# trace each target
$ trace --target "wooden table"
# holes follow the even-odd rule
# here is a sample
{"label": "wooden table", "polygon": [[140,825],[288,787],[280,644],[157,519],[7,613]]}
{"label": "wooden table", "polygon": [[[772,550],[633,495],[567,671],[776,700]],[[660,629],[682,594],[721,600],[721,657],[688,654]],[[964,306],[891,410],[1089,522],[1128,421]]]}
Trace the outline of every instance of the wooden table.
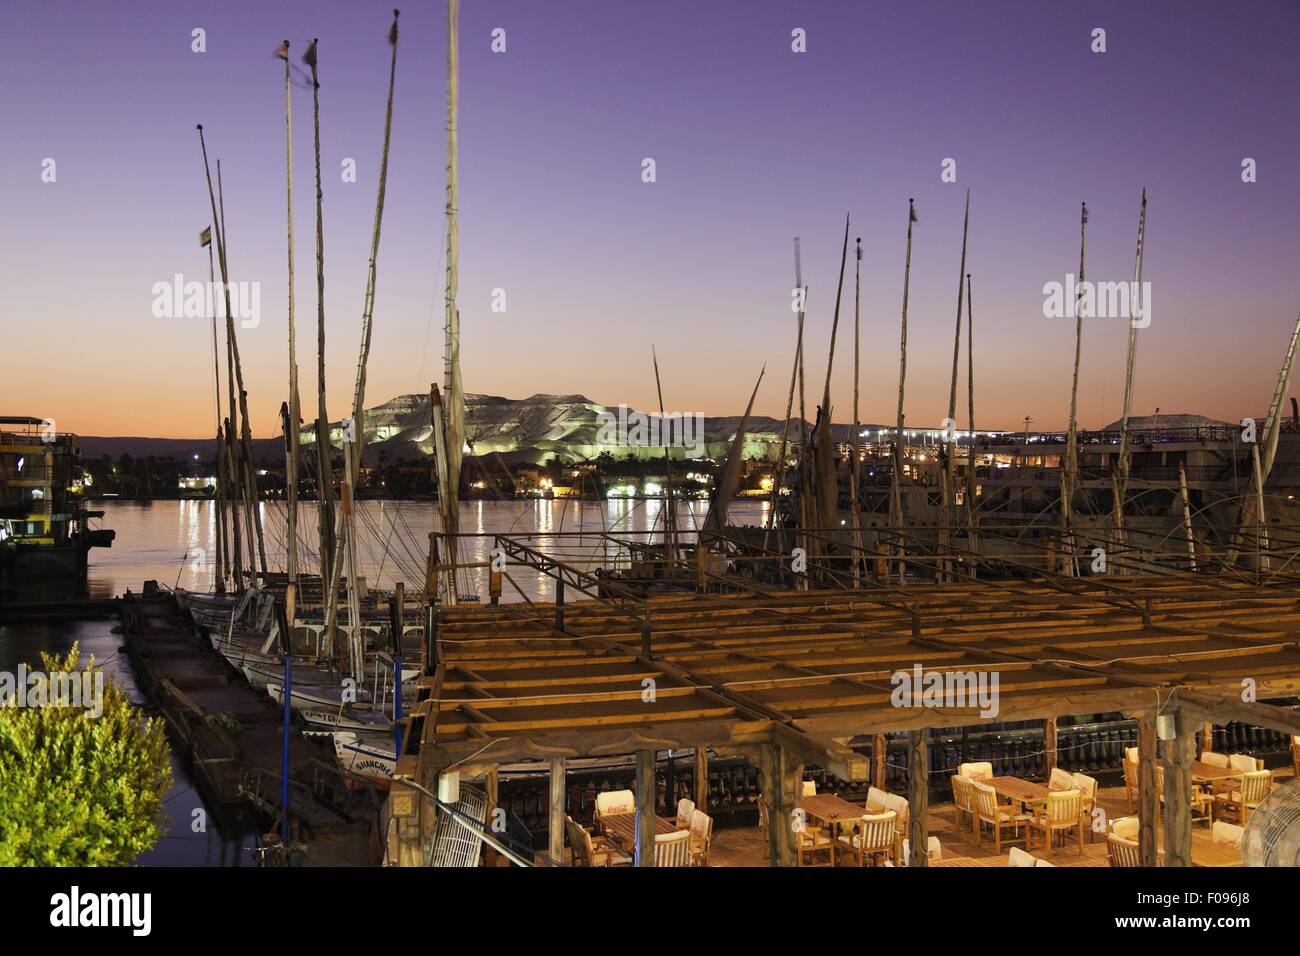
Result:
{"label": "wooden table", "polygon": [[[1214,843],[1211,830],[1192,830],[1192,866],[1197,867],[1241,867],[1243,863],[1241,848]],[[1158,849],[1157,853],[1160,867],[1165,865],[1164,835],[1162,827],[1157,830]]]}
{"label": "wooden table", "polygon": [[1207,782],[1211,784],[1241,777],[1244,772],[1230,767],[1220,767],[1195,761],[1191,765],[1190,772],[1193,779]]}
{"label": "wooden table", "polygon": [[977,781],[993,788],[996,793],[1013,801],[1026,805],[1046,802],[1050,790],[1046,785],[1036,783],[1011,776],[996,776],[987,780]]}
{"label": "wooden table", "polygon": [[795,806],[807,816],[831,825],[842,822],[858,821],[867,813],[877,813],[881,811],[870,809],[871,803],[865,808],[828,793],[799,797]]}
{"label": "wooden table", "polygon": [[[636,836],[636,813],[628,813],[603,815],[600,820],[604,834],[617,843],[624,849],[630,851],[635,848]],[[655,815],[654,820],[655,836],[673,833],[680,829],[673,820]]]}

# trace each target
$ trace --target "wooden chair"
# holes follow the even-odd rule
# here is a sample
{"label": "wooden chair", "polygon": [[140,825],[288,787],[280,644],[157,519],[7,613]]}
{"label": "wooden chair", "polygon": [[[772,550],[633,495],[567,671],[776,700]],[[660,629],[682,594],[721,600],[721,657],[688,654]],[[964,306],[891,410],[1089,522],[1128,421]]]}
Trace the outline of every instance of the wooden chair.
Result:
{"label": "wooden chair", "polygon": [[897,815],[893,810],[878,814],[867,814],[854,826],[856,831],[838,836],[837,840],[841,854],[848,853],[855,857],[858,866],[865,866],[869,860],[874,867],[878,858],[883,861],[889,861],[894,854],[897,844]]}
{"label": "wooden chair", "polygon": [[1110,832],[1127,840],[1137,841],[1140,828],[1140,819],[1135,816],[1114,818],[1110,824]]}
{"label": "wooden chair", "polygon": [[1222,821],[1217,821],[1212,825],[1211,836],[1212,842],[1218,845],[1230,846],[1240,849],[1244,832],[1243,827]]}
{"label": "wooden chair", "polygon": [[1245,826],[1250,814],[1271,791],[1273,779],[1270,771],[1260,770],[1242,774],[1240,789],[1215,794],[1215,804],[1230,816],[1236,816],[1238,825]]}
{"label": "wooden chair", "polygon": [[632,790],[603,791],[595,796],[594,819],[599,828],[602,816],[612,814],[630,813],[635,812],[635,798]]}
{"label": "wooden chair", "polygon": [[817,792],[816,786],[816,782],[811,780],[804,780],[802,783],[802,796],[815,796]]}
{"label": "wooden chair", "polygon": [[691,833],[687,830],[679,830],[669,834],[660,834],[655,836],[654,857],[656,867],[686,867],[690,865],[690,843]]}
{"label": "wooden chair", "polygon": [[1065,791],[1076,789],[1073,777],[1070,773],[1060,768],[1053,768],[1049,777],[1048,786],[1050,790],[1056,790]]}
{"label": "wooden chair", "polygon": [[1126,757],[1122,764],[1126,799],[1128,812],[1132,814],[1135,810],[1138,793],[1138,764]]}
{"label": "wooden chair", "polygon": [[954,811],[954,821],[958,831],[965,825],[964,820],[969,819],[973,828],[975,812],[973,793],[971,782],[968,778],[960,775],[954,775],[951,779],[953,795]]}
{"label": "wooden chair", "polygon": [[1141,866],[1138,841],[1123,838],[1111,832],[1108,836],[1107,846],[1109,866],[1114,867],[1121,867],[1136,868]]}
{"label": "wooden chair", "polygon": [[713,824],[713,818],[699,810],[693,810],[689,824],[690,842],[690,852],[692,865],[707,867]]}
{"label": "wooden chair", "polygon": [[1251,756],[1246,754],[1233,754],[1228,757],[1230,768],[1241,771],[1245,773],[1255,772],[1262,769],[1262,762]]}
{"label": "wooden chair", "polygon": [[611,844],[602,837],[594,836],[566,814],[565,820],[575,867],[608,867],[614,865],[624,865],[633,862],[632,856]]}
{"label": "wooden chair", "polygon": [[880,806],[884,806],[888,795],[886,791],[880,789],[874,786],[870,786],[868,790],[867,801],[867,805],[874,804]]}
{"label": "wooden chair", "polygon": [[1228,768],[1230,764],[1228,755],[1212,751],[1202,751],[1199,758],[1200,762],[1209,766],[1221,768]]}
{"label": "wooden chair", "polygon": [[1050,854],[1056,834],[1066,835],[1072,830],[1077,832],[1079,854],[1083,855],[1083,842],[1084,820],[1082,794],[1078,789],[1067,791],[1053,791],[1048,794],[1047,801],[1041,812],[1033,817],[1030,822],[1031,830],[1041,830],[1044,837],[1044,849]]}
{"label": "wooden chair", "polygon": [[958,775],[966,777],[967,779],[984,781],[993,778],[993,766],[991,762],[973,762],[960,764],[957,771]]}
{"label": "wooden chair", "polygon": [[[835,865],[836,842],[821,826],[805,826],[794,830],[796,849],[797,866],[824,866],[831,867]],[[820,863],[815,861],[824,852],[826,862]]]}
{"label": "wooden chair", "polygon": [[[932,862],[942,860],[943,856],[941,842],[937,836],[929,836],[927,842],[927,858]],[[905,866],[910,865],[910,839],[903,839],[902,844],[901,865]]]}
{"label": "wooden chair", "polygon": [[1017,847],[1012,847],[1009,852],[1009,866],[1014,867],[1034,867],[1037,862],[1037,858],[1025,851]]}
{"label": "wooden chair", "polygon": [[1092,822],[1092,818],[1096,805],[1098,789],[1098,780],[1086,774],[1076,772],[1072,774],[1073,787],[1082,793],[1083,813],[1086,819],[1086,825],[1089,835],[1089,843],[1094,842],[1095,838]]}
{"label": "wooden chair", "polygon": [[[971,782],[975,798],[977,824],[975,830],[978,846],[982,841],[982,827],[987,824],[993,831],[996,852],[1000,854],[1004,830],[1012,830],[1018,833],[1032,818],[1030,814],[1016,812],[1010,804],[998,805],[996,793],[993,788],[976,780]],[[1021,836],[1014,838],[1028,842],[1028,832]]]}
{"label": "wooden chair", "polygon": [[689,828],[691,824],[692,815],[695,810],[695,805],[693,801],[687,798],[683,798],[678,801],[676,817],[676,824],[678,828]]}
{"label": "wooden chair", "polygon": [[907,798],[899,794],[886,793],[884,799],[884,805],[887,811],[892,811],[896,816],[896,832],[893,857],[896,862],[903,863],[901,845],[908,832],[910,816],[910,806]]}
{"label": "wooden chair", "polygon": [[1191,815],[1194,822],[1200,820],[1212,827],[1215,801],[1213,789],[1196,784],[1192,784],[1192,793]]}

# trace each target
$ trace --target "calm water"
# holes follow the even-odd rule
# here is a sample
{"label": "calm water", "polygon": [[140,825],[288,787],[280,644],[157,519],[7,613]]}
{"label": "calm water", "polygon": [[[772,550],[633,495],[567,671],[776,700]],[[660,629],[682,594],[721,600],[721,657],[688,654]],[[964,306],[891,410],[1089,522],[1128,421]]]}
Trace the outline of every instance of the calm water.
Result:
{"label": "calm water", "polygon": [[[82,595],[100,599],[140,590],[147,579],[169,586],[206,591],[215,585],[215,505],[210,500],[96,503],[106,513],[99,525],[118,532],[113,548],[94,550]],[[599,537],[606,531],[652,541],[663,530],[663,502],[619,499],[602,502],[554,500],[466,502],[461,506],[461,532],[485,535],[462,546],[461,561],[487,561],[493,534],[512,534],[547,553],[584,568],[616,565],[622,556],[617,546]],[[423,584],[429,532],[437,526],[436,507],[430,502],[365,501],[358,503],[358,564],[369,583],[386,588],[401,580],[416,588]],[[112,621],[56,622],[0,625],[0,670],[13,672],[19,663],[36,664],[42,651],[65,652],[76,642],[83,655],[92,655],[137,703],[148,706]],[[155,849],[140,858],[141,865],[251,866],[255,832],[221,832],[209,813],[206,832],[193,832],[194,811],[204,807],[185,768],[173,754],[173,786],[167,797],[168,832]],[[287,529],[283,502],[271,502],[262,509],[269,566],[276,571],[285,568]],[[298,535],[303,569],[316,572],[316,511],[309,502],[302,508]],[[511,566],[509,576],[530,599],[552,599],[554,582],[549,577]],[[686,532],[701,525],[708,508],[705,502],[678,503],[678,526]],[[766,516],[766,504],[742,503],[729,509],[732,523],[760,524]],[[73,596],[67,585],[23,588],[13,599],[36,600]],[[469,587],[487,598],[486,568],[467,571]],[[524,599],[507,583],[502,601]]]}

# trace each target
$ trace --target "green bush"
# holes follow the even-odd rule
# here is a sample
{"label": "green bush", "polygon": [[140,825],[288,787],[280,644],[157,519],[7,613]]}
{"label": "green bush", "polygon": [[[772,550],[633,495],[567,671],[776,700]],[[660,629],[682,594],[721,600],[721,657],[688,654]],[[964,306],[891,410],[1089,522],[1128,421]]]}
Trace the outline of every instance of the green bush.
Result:
{"label": "green bush", "polygon": [[144,718],[124,693],[91,662],[80,668],[75,644],[65,659],[42,654],[42,668],[47,675],[63,673],[102,683],[102,694],[94,709],[53,701],[44,706],[20,706],[17,698],[0,707],[0,866],[119,866],[132,864],[141,853],[153,847],[164,832],[163,799],[171,784],[169,747],[161,720]]}

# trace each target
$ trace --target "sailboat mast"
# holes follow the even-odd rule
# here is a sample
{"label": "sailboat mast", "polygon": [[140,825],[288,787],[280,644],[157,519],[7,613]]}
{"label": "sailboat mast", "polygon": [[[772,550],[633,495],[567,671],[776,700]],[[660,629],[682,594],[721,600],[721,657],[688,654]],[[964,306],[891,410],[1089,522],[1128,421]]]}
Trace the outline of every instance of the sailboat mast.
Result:
{"label": "sailboat mast", "polygon": [[[266,582],[268,575],[266,554],[259,502],[259,493],[251,441],[251,425],[247,402],[247,393],[243,385],[242,368],[237,340],[231,339],[232,353],[239,394],[240,416],[240,438],[245,487],[246,521],[249,526],[249,555],[250,575],[255,577],[253,569],[253,543],[255,539],[262,582]],[[226,270],[227,232],[224,220],[224,195],[222,182],[221,161],[217,160],[217,199],[221,223],[221,248],[220,253],[223,265],[223,280]],[[229,316],[229,286],[227,282],[227,311]],[[233,329],[233,319],[227,330]]]}
{"label": "sailboat mast", "polygon": [[[969,272],[966,276],[967,329],[968,381],[968,436],[965,508],[968,537],[968,549],[972,551],[976,550],[976,541],[975,537],[977,480],[976,467],[976,446],[974,389],[973,340],[973,308],[971,278]],[[977,574],[977,568],[973,563],[970,573]]]}
{"label": "sailboat mast", "polygon": [[[676,513],[673,495],[670,448],[666,440],[664,444],[665,483],[666,502],[663,513],[664,519],[664,550],[668,565],[667,570],[671,570],[676,561],[677,553]],[[661,383],[656,351],[652,344],[652,356],[660,413],[660,423],[661,439],[667,426]]]}
{"label": "sailboat mast", "polygon": [[321,150],[319,113],[318,41],[314,38],[303,56],[311,70],[313,90],[313,112],[316,194],[317,345],[317,378],[318,384],[316,434],[318,469],[318,520],[320,540],[320,574],[323,588],[331,580],[334,557],[334,518],[332,462],[326,394],[325,334],[323,224],[323,194],[320,157]]}
{"label": "sailboat mast", "polygon": [[[1122,552],[1125,548],[1124,507],[1130,470],[1129,453],[1129,423],[1133,386],[1137,327],[1131,314],[1128,333],[1125,388],[1121,424],[1121,435],[1118,464],[1114,485],[1114,521],[1116,532],[1116,545]],[[1142,192],[1134,272],[1134,282],[1130,312],[1136,311],[1137,301],[1141,288],[1144,236],[1147,200],[1144,187]],[[1120,573],[1125,573],[1127,566],[1121,564]]]}
{"label": "sailboat mast", "polygon": [[855,245],[854,352],[853,417],[853,430],[851,444],[852,457],[850,470],[851,488],[850,497],[852,544],[852,579],[855,588],[859,586],[862,551],[861,526],[859,508],[860,462],[860,433],[861,429],[859,404],[860,390],[860,278],[862,255],[861,238],[857,237]]}
{"label": "sailboat mast", "polygon": [[[775,475],[773,486],[769,520],[764,534],[763,547],[766,551],[768,543],[768,531],[778,523],[780,496],[785,480],[790,420],[792,416],[795,389],[801,362],[802,331],[807,289],[797,285],[795,291],[799,298],[799,306],[797,324],[796,352],[792,366],[791,377]],[[798,237],[795,241],[796,269],[796,279],[799,279],[798,256]],[[781,535],[782,543],[785,535]]]}
{"label": "sailboat mast", "polygon": [[[217,442],[215,464],[217,472],[217,486],[214,490],[214,504],[217,514],[216,530],[217,570],[217,590],[224,591],[229,565],[224,498],[226,479],[222,467],[223,459],[222,450],[220,366],[219,359],[216,308],[212,307],[211,324],[214,371],[214,407]],[[215,271],[211,227],[206,234],[209,263],[209,289],[215,289]],[[216,305],[214,300],[209,305]]]}
{"label": "sailboat mast", "polygon": [[447,574],[446,591],[448,602],[454,604],[458,599],[454,568],[458,553],[456,536],[458,530],[459,484],[464,436],[464,400],[460,377],[459,350],[460,339],[459,316],[457,305],[459,244],[458,227],[458,28],[459,0],[447,0],[447,37],[448,77],[446,111],[446,242],[444,380],[446,445],[444,458],[439,464],[446,467],[445,494],[440,494],[440,506],[445,542]]}
{"label": "sailboat mast", "polygon": [[298,567],[297,540],[298,448],[298,426],[301,419],[300,413],[296,351],[293,212],[293,165],[291,91],[291,66],[289,58],[289,41],[285,40],[281,48],[284,62],[284,89],[286,144],[286,196],[288,295],[288,378],[289,396],[285,415],[287,460],[286,489],[287,527],[287,571],[289,586],[296,586]]}
{"label": "sailboat mast", "polygon": [[1071,401],[1068,427],[1066,464],[1061,509],[1067,555],[1065,565],[1068,574],[1077,574],[1077,556],[1072,531],[1072,515],[1073,499],[1078,483],[1077,415],[1083,317],[1083,293],[1085,278],[1086,230],[1088,213],[1085,201],[1081,206],[1081,236],[1078,281],[1079,291],[1076,296],[1076,341],[1073,367]]}
{"label": "sailboat mast", "polygon": [[906,572],[903,560],[904,548],[902,540],[903,518],[902,495],[902,474],[904,458],[904,404],[907,352],[907,325],[913,231],[913,225],[917,220],[913,198],[909,198],[909,204],[901,323],[900,364],[894,457],[891,486],[891,525],[897,537],[898,570],[901,583],[905,583]]}
{"label": "sailboat mast", "polygon": [[[354,516],[354,492],[359,474],[361,450],[364,446],[364,402],[367,365],[372,333],[377,259],[383,213],[390,146],[398,34],[398,11],[394,9],[394,18],[388,38],[392,51],[381,161],[363,311],[362,336],[352,407],[352,417],[343,440],[344,465],[340,483],[341,510],[335,555],[342,551],[347,562],[351,664],[354,677],[361,679],[364,663],[363,640],[359,626],[359,604]],[[343,560],[336,559],[331,569],[326,616],[327,639],[332,642],[337,614],[337,592]]]}
{"label": "sailboat mast", "polygon": [[951,539],[952,501],[955,489],[956,423],[956,408],[962,324],[964,281],[966,270],[970,199],[969,188],[966,194],[961,257],[959,272],[954,344],[948,411],[948,425],[945,443],[944,465],[942,470],[941,519],[941,550],[946,552],[940,566],[946,575],[948,568],[947,551]]}

